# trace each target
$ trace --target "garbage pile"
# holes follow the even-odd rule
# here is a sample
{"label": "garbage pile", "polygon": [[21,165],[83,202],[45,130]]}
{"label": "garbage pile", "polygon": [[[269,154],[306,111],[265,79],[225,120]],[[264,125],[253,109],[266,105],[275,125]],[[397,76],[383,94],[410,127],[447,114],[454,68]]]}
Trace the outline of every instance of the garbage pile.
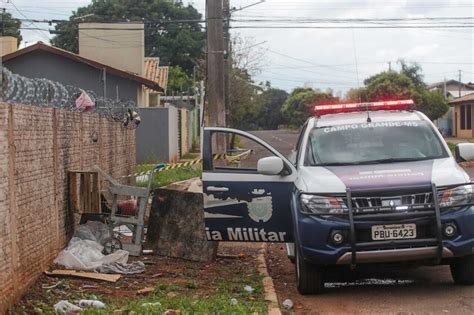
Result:
{"label": "garbage pile", "polygon": [[103,255],[104,246],[102,245],[111,235],[109,227],[101,222],[95,221],[89,221],[85,224],[81,225],[75,232],[67,247],[58,255],[54,262],[59,265],[63,266],[67,269],[71,269],[85,271],[92,271],[101,273],[124,274],[130,274],[141,273],[145,271],[145,267],[144,262],[138,261],[128,264],[129,253],[124,250],[118,250],[108,255]]}

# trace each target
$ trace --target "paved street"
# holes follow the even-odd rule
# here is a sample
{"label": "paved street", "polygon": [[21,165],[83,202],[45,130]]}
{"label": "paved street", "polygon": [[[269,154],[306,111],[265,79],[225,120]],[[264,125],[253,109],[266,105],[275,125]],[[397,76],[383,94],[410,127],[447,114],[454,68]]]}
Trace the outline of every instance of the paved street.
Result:
{"label": "paved street", "polygon": [[[369,314],[389,313],[394,314],[474,314],[474,287],[453,285],[448,266],[426,267],[411,269],[393,270],[374,272],[364,272],[357,274],[357,280],[344,277],[335,278],[327,286],[327,292],[319,296],[303,296],[297,293],[295,285],[294,265],[287,259],[284,247],[280,244],[273,244],[269,246],[268,265],[270,273],[273,278],[280,303],[285,299],[290,298],[295,304],[295,313],[336,314]],[[267,142],[287,156],[294,147],[298,136],[296,132],[280,131],[258,131],[253,133]]]}

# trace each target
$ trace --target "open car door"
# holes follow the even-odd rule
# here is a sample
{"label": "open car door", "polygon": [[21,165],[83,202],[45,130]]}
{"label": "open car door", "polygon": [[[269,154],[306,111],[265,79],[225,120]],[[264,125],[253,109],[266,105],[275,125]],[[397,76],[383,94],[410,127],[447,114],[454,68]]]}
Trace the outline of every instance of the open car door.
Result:
{"label": "open car door", "polygon": [[215,241],[286,242],[293,242],[293,226],[290,202],[296,176],[296,169],[284,156],[264,141],[249,133],[234,129],[215,127],[204,128],[203,141],[203,187],[205,211],[205,220],[207,239]]}

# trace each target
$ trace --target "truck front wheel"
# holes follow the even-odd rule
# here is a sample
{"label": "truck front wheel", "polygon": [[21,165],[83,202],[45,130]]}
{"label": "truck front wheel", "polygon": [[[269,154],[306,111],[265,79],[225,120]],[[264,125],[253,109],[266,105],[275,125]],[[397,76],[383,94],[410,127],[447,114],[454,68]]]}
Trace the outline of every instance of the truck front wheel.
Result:
{"label": "truck front wheel", "polygon": [[295,249],[296,253],[295,258],[295,268],[297,287],[299,293],[304,295],[309,294],[321,294],[324,288],[323,271],[321,267],[309,263],[304,261],[295,243]]}
{"label": "truck front wheel", "polygon": [[474,255],[468,255],[470,256],[459,257],[454,259],[454,260],[450,265],[451,272],[453,279],[457,284],[468,285],[474,285]]}

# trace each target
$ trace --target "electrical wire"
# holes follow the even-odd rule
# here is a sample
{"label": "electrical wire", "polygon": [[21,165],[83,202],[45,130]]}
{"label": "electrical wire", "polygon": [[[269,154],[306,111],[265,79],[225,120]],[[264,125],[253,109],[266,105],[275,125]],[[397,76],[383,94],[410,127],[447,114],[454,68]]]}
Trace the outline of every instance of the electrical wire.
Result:
{"label": "electrical wire", "polygon": [[[14,7],[17,12],[26,19],[28,19],[28,18],[25,14],[21,12],[12,0],[10,0],[9,3],[10,4]],[[40,35],[41,34],[43,37],[47,38],[48,42],[50,39],[50,38],[42,32],[40,28],[33,22],[32,23],[34,26],[35,24],[36,29]]]}

